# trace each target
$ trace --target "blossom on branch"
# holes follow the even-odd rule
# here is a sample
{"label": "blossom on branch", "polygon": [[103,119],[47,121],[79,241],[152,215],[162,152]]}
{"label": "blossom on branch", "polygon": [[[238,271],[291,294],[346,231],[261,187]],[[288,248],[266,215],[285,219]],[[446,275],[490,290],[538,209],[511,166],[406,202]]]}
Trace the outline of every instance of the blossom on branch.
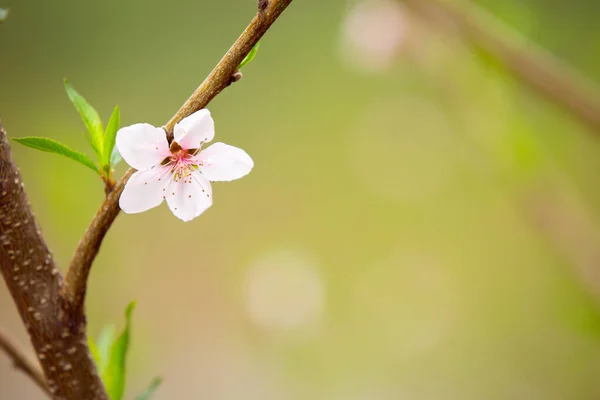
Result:
{"label": "blossom on branch", "polygon": [[164,199],[175,216],[185,221],[189,221],[197,217],[212,205],[212,194],[211,181],[230,181],[247,175],[253,167],[253,161],[247,153],[241,149],[222,143],[216,143],[203,150],[202,146],[214,139],[214,122],[208,110],[202,109],[180,121],[174,128],[174,139],[169,146],[164,130],[145,123],[135,124],[118,130],[116,141],[118,149],[125,161],[138,171],[133,174],[127,183],[119,200],[120,208],[127,213],[139,213],[160,205]]}

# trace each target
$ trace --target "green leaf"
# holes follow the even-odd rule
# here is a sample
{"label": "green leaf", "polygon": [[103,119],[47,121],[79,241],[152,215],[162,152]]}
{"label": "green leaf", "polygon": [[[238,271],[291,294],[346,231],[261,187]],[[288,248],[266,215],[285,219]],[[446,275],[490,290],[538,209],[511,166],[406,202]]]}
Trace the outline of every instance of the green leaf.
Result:
{"label": "green leaf", "polygon": [[122,157],[116,146],[113,149],[113,151],[111,157],[111,165],[114,166],[115,166],[122,161]]}
{"label": "green leaf", "polygon": [[118,104],[114,110],[108,123],[106,129],[104,136],[104,147],[102,152],[103,156],[102,164],[110,166],[112,153],[115,146],[116,139],[116,135],[119,128],[120,122],[120,112]]}
{"label": "green leaf", "polygon": [[253,60],[257,54],[258,51],[260,46],[260,42],[258,42],[251,50],[249,53],[243,60],[240,64],[238,68],[239,69],[240,69]]}
{"label": "green leaf", "polygon": [[91,351],[99,371],[100,375],[103,376],[109,361],[110,355],[110,351],[116,332],[116,328],[112,325],[103,328],[99,335],[97,340],[97,344],[94,344],[96,355],[93,350]]}
{"label": "green leaf", "polygon": [[116,333],[116,329],[114,325],[109,325],[104,327],[98,336],[98,343],[97,345],[99,353],[103,360],[108,361],[110,354],[110,350],[114,340]]}
{"label": "green leaf", "polygon": [[96,173],[100,173],[100,171],[96,164],[87,156],[68,147],[52,139],[40,137],[25,137],[21,138],[13,138],[13,140],[28,147],[43,151],[62,155],[80,163],[95,171]]}
{"label": "green leaf", "polygon": [[158,377],[155,377],[151,382],[149,386],[139,395],[134,399],[136,400],[149,400],[154,393],[162,383],[162,378]]}
{"label": "green leaf", "polygon": [[133,302],[128,305],[125,312],[126,325],[124,330],[112,345],[110,351],[109,360],[102,378],[109,396],[110,400],[122,400],[125,386],[126,364],[127,353],[129,348],[130,341],[131,319],[132,313],[135,307],[135,303]]}
{"label": "green leaf", "polygon": [[97,147],[96,143],[93,142],[93,140],[88,132],[86,132],[85,131],[84,136],[86,140],[92,148],[94,152],[98,158],[99,159],[101,153],[99,148]]}
{"label": "green leaf", "polygon": [[4,22],[8,17],[9,13],[9,9],[1,8],[0,9],[0,23]]}
{"label": "green leaf", "polygon": [[95,363],[99,370],[99,366],[102,360],[98,350],[98,348],[92,337],[88,337],[88,346],[93,359]]}
{"label": "green leaf", "polygon": [[96,111],[72,86],[65,78],[64,83],[67,94],[70,99],[79,113],[89,133],[91,140],[91,144],[99,160],[102,160],[103,140],[103,135],[104,131],[100,117]]}

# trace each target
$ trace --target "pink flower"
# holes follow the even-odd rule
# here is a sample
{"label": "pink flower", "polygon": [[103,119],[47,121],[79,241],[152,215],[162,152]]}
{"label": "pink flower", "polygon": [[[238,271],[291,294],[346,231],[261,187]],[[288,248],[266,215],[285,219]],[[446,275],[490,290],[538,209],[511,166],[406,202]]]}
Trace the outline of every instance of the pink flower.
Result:
{"label": "pink flower", "polygon": [[169,147],[164,130],[148,124],[137,124],[120,129],[117,134],[116,143],[119,151],[126,162],[137,170],[128,181],[120,198],[119,205],[125,213],[139,213],[158,206],[165,200],[175,216],[185,221],[189,221],[197,217],[212,205],[212,194],[211,181],[230,181],[247,175],[253,167],[253,161],[246,152],[238,148],[221,143],[215,143],[202,151],[202,146],[214,138],[214,122],[208,110],[202,109],[179,122],[174,129],[174,139]]}

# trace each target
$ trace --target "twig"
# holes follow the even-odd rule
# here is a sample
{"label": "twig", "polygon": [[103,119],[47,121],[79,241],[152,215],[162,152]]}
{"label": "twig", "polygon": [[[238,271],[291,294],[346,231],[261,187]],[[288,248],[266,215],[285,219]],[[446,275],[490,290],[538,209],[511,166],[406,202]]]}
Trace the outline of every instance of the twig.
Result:
{"label": "twig", "polygon": [[403,0],[413,10],[428,20],[435,22],[437,27],[451,26],[457,29],[471,45],[491,55],[509,70],[514,76],[547,99],[573,115],[585,123],[595,131],[600,134],[600,98],[593,85],[558,59],[528,40],[473,2],[462,0]]}
{"label": "twig", "polygon": [[32,379],[36,385],[42,389],[47,394],[51,397],[51,393],[49,392],[42,372],[38,366],[26,356],[8,336],[0,328],[0,347],[8,356],[12,361],[15,368],[19,369]]}
{"label": "twig", "polygon": [[231,78],[238,68],[240,64],[265,33],[292,1],[293,0],[278,0],[264,1],[259,1],[259,11],[255,17],[237,40],[209,75],[171,119],[164,127],[169,137],[172,138],[172,134],[175,124],[196,111],[206,107],[212,99],[231,83]]}
{"label": "twig", "polygon": [[85,296],[87,288],[87,282],[93,261],[98,253],[102,241],[108,230],[116,218],[120,210],[118,203],[120,195],[127,181],[135,171],[134,169],[129,169],[106,197],[91,223],[81,239],[75,252],[70,262],[69,266],[62,289],[62,294],[72,306],[75,313],[83,315],[83,308]]}
{"label": "twig", "polygon": [[[235,75],[239,65],[265,33],[293,0],[275,0],[259,2],[259,11],[245,30],[208,76],[164,127],[168,138],[172,139],[173,129],[176,123],[195,112],[207,106],[211,100],[232,83],[236,81]],[[105,200],[79,243],[69,266],[62,290],[64,296],[78,312],[83,313],[83,304],[85,296],[88,276],[93,262],[98,252],[104,237],[119,213],[120,209],[118,203],[119,198],[127,181],[136,170],[130,168],[115,186]]]}

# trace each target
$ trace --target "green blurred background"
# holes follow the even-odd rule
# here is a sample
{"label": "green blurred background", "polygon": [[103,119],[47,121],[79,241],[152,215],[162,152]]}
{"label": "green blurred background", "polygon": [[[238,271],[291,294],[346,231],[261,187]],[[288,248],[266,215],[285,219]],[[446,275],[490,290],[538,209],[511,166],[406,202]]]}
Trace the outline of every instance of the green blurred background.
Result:
{"label": "green blurred background", "polygon": [[[245,149],[255,160],[255,170],[241,181],[214,185],[214,207],[187,225],[173,217],[166,206],[138,215],[120,215],[106,239],[93,269],[87,303],[90,334],[97,335],[104,325],[123,323],[123,310],[129,301],[137,300],[127,390],[131,399],[157,374],[166,378],[155,399],[325,399],[329,400],[534,399],[596,399],[600,397],[600,184],[600,143],[594,131],[523,86],[500,65],[471,50],[456,34],[420,20],[394,0],[296,0],[264,38],[257,58],[243,70],[245,77],[210,103],[219,140]],[[78,149],[86,149],[83,124],[64,93],[63,76],[98,109],[105,123],[116,103],[121,106],[123,126],[139,122],[163,125],[209,72],[254,15],[255,0],[186,1],[126,0],[85,1],[1,0],[0,7],[11,7],[9,19],[0,26],[0,117],[10,136],[49,136]],[[89,170],[62,158],[14,145],[14,156],[22,170],[30,200],[59,264],[64,266],[103,197],[103,183]],[[600,3],[587,0],[482,0],[479,4],[592,79],[600,80]],[[46,398],[0,354],[0,399],[41,399]],[[28,339],[4,285],[0,286],[0,324],[28,347]]]}

